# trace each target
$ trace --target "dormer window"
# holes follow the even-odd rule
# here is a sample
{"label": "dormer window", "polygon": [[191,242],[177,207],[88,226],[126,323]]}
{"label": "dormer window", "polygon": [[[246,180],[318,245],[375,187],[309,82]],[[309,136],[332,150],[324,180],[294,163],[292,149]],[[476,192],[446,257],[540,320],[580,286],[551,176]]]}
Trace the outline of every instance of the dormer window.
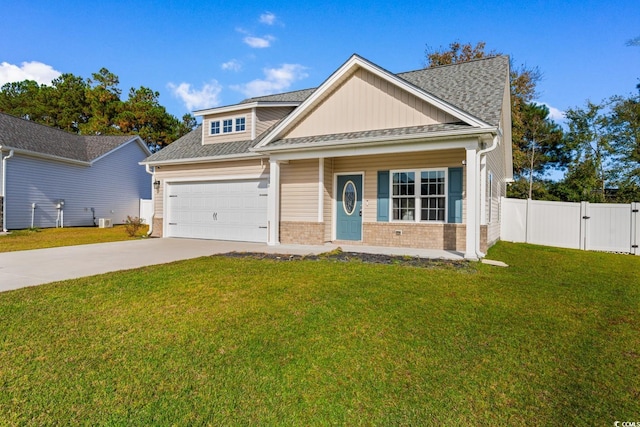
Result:
{"label": "dormer window", "polygon": [[230,118],[218,120],[214,120],[210,121],[210,135],[214,136],[216,135],[233,133],[246,132],[246,117],[237,117],[235,118]]}
{"label": "dormer window", "polygon": [[235,131],[237,132],[241,132],[245,131],[245,118],[243,117],[239,118],[236,118],[235,121]]}

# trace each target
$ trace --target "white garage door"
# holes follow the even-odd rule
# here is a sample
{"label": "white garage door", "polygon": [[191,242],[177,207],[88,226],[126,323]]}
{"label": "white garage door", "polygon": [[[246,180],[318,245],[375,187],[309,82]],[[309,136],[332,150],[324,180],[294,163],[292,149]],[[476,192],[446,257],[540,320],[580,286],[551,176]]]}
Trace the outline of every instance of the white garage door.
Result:
{"label": "white garage door", "polygon": [[232,181],[173,183],[167,184],[167,236],[176,237],[261,242],[267,242],[267,180],[242,180]]}

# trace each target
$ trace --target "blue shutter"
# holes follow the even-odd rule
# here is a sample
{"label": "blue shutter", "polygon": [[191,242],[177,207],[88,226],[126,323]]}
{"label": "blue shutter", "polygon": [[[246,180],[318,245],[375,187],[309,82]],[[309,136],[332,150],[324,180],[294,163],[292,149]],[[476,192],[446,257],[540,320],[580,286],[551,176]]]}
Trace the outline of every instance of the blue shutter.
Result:
{"label": "blue shutter", "polygon": [[448,168],[448,221],[450,223],[462,223],[462,212],[463,200],[462,196],[463,182],[463,171],[461,167],[455,168]]}
{"label": "blue shutter", "polygon": [[389,171],[378,171],[377,194],[377,221],[382,222],[388,222],[389,220]]}

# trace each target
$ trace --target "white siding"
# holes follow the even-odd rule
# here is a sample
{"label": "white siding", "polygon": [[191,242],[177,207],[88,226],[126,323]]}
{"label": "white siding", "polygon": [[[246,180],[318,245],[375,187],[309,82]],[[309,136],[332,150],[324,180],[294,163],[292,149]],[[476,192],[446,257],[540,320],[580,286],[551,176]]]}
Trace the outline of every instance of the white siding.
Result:
{"label": "white siding", "polygon": [[64,199],[64,226],[93,226],[93,214],[90,208],[94,208],[96,218],[111,218],[114,224],[123,224],[128,215],[139,216],[139,199],[151,199],[151,176],[138,163],[148,156],[135,141],[129,143],[96,162],[90,167],[17,155],[7,161],[7,229],[23,229],[31,226],[31,204],[36,203],[34,226],[42,228],[55,227],[58,212],[56,208],[57,200]]}

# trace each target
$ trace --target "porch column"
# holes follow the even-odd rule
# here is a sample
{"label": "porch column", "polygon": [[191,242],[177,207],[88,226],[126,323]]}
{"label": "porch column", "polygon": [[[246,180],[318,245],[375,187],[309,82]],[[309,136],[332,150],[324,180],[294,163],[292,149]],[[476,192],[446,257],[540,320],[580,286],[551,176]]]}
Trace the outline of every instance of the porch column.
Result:
{"label": "porch column", "polygon": [[279,201],[280,197],[280,163],[276,160],[270,160],[270,168],[269,175],[270,177],[268,191],[268,245],[276,245],[280,244],[279,239],[279,215],[280,205]]}
{"label": "porch column", "polygon": [[466,242],[465,259],[477,260],[476,248],[477,230],[479,226],[478,221],[478,182],[479,178],[476,156],[477,151],[475,147],[466,149]]}
{"label": "porch column", "polygon": [[324,158],[319,158],[318,167],[319,167],[318,178],[318,222],[324,222]]}

